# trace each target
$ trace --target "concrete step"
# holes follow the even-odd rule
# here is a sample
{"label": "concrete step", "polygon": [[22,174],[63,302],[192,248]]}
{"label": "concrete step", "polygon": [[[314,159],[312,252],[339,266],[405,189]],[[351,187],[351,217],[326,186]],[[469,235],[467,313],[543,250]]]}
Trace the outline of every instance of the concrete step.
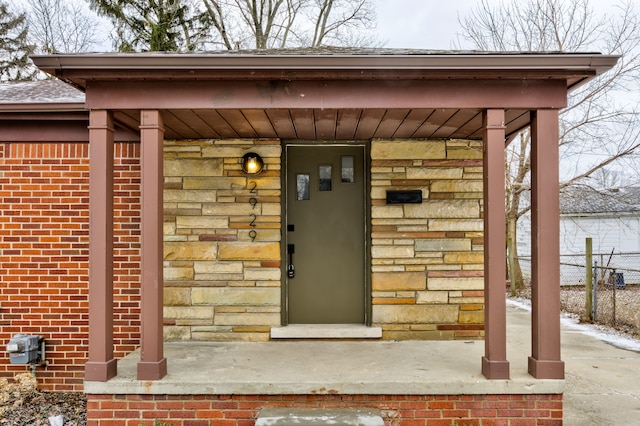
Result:
{"label": "concrete step", "polygon": [[359,324],[290,324],[290,325],[279,327],[273,327],[271,330],[271,338],[274,339],[378,339],[382,337],[382,331],[381,327],[371,327]]}
{"label": "concrete step", "polygon": [[311,409],[289,408],[266,408],[260,411],[256,421],[255,426],[316,426],[329,425],[340,426],[385,426],[379,410],[369,409]]}

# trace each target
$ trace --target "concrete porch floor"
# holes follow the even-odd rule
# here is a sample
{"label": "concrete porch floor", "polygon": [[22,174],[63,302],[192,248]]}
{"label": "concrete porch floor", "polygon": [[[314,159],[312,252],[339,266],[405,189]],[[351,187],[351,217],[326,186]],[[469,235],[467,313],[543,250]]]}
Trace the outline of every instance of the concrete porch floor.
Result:
{"label": "concrete porch floor", "polygon": [[[166,342],[163,348],[168,362],[168,375],[158,381],[137,381],[136,376],[136,363],[141,359],[138,350],[118,362],[118,376],[107,382],[85,382],[85,392],[91,394],[370,394],[422,395],[489,394],[558,394],[564,391],[564,380],[536,380],[527,373],[527,358],[530,354],[530,327],[527,319],[508,322],[508,357],[511,367],[511,380],[486,380],[481,373],[481,358],[484,352],[484,341],[274,341],[262,343],[215,342]],[[507,310],[516,310],[511,305]]]}

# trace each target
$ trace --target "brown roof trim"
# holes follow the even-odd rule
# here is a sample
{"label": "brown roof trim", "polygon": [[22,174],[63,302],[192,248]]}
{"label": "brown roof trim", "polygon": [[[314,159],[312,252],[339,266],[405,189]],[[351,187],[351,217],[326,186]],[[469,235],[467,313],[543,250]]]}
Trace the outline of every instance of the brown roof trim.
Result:
{"label": "brown roof trim", "polygon": [[88,112],[84,102],[79,103],[53,102],[44,102],[32,103],[20,102],[18,103],[0,103],[0,113],[4,112],[19,113],[30,113],[73,112]]}
{"label": "brown roof trim", "polygon": [[69,54],[32,56],[33,62],[41,69],[52,74],[59,70],[166,70],[339,70],[411,70],[434,71],[438,70],[457,71],[482,70],[503,71],[522,71],[526,70],[549,71],[557,71],[561,70],[579,73],[599,74],[614,66],[620,56],[589,53],[484,53],[382,54],[354,55],[350,54],[222,54],[138,53],[134,54],[105,53],[107,54]]}

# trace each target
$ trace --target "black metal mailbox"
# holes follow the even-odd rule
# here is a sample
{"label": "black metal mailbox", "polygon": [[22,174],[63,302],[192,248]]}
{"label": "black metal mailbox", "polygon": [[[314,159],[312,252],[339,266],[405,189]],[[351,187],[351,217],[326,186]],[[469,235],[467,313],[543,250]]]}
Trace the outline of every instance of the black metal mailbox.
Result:
{"label": "black metal mailbox", "polygon": [[408,204],[415,203],[419,204],[422,203],[422,190],[386,190],[386,204]]}

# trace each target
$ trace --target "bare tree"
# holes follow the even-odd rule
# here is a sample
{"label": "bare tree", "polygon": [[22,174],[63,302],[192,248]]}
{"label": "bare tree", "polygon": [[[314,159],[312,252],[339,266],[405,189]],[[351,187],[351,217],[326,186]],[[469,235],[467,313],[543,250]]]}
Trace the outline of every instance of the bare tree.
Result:
{"label": "bare tree", "polygon": [[591,177],[591,181],[592,185],[597,189],[607,191],[614,191],[617,189],[619,189],[625,185],[620,172],[616,170],[612,170],[605,168],[600,168],[593,173]]}
{"label": "bare tree", "polygon": [[371,36],[367,36],[366,32],[355,38],[354,37],[359,29],[371,29],[375,28],[375,13],[369,0],[344,1],[338,0],[316,0],[311,17],[315,17],[314,34],[310,46],[320,46],[324,44],[329,44],[357,46],[371,45],[376,40]]}
{"label": "bare tree", "polygon": [[145,2],[134,0],[87,0],[96,11],[112,20],[117,32],[115,48],[121,51],[150,50],[218,50],[259,49],[293,47],[316,47],[324,45],[348,46],[361,46],[374,44],[375,38],[370,30],[375,27],[375,11],[372,0],[152,0]]}
{"label": "bare tree", "polygon": [[318,47],[324,45],[345,46],[343,45],[358,46],[373,44],[374,36],[366,31],[375,28],[375,11],[371,0],[203,0],[211,30],[211,41],[215,46],[230,50],[242,48],[254,48],[259,49],[293,47]]}
{"label": "bare tree", "polygon": [[[606,54],[623,55],[614,69],[570,93],[568,107],[561,111],[560,120],[561,188],[579,184],[588,184],[591,176],[599,170],[625,166],[625,162],[636,160],[634,154],[640,145],[640,124],[637,107],[639,102],[636,92],[640,70],[640,20],[632,2],[627,1],[609,9],[611,13],[597,15],[588,0],[515,0],[492,7],[487,0],[482,0],[479,6],[465,19],[461,20],[462,38],[478,49],[492,51],[569,52],[599,51]],[[526,129],[507,148],[505,159],[507,189],[506,202],[506,214],[508,222],[507,240],[510,254],[517,258],[517,221],[530,210],[530,199],[526,193],[530,188],[530,134]],[[510,266],[512,289],[522,286],[522,275],[519,262]]]}
{"label": "bare tree", "polygon": [[[253,47],[259,49],[273,47],[270,42],[279,39],[285,44],[294,24],[300,8],[287,8],[295,5],[293,0],[271,0],[263,1],[241,0],[203,0],[207,16],[207,22],[210,26],[211,43],[228,50],[238,49],[246,46],[253,41]],[[290,15],[285,14],[287,10],[291,11]]]}
{"label": "bare tree", "polygon": [[98,31],[99,27],[96,23],[98,17],[87,8],[86,4],[77,1],[61,0],[28,0],[26,12],[29,29],[29,37],[36,46],[36,52],[50,54],[63,52],[70,53],[97,50],[98,45],[102,42]]}

